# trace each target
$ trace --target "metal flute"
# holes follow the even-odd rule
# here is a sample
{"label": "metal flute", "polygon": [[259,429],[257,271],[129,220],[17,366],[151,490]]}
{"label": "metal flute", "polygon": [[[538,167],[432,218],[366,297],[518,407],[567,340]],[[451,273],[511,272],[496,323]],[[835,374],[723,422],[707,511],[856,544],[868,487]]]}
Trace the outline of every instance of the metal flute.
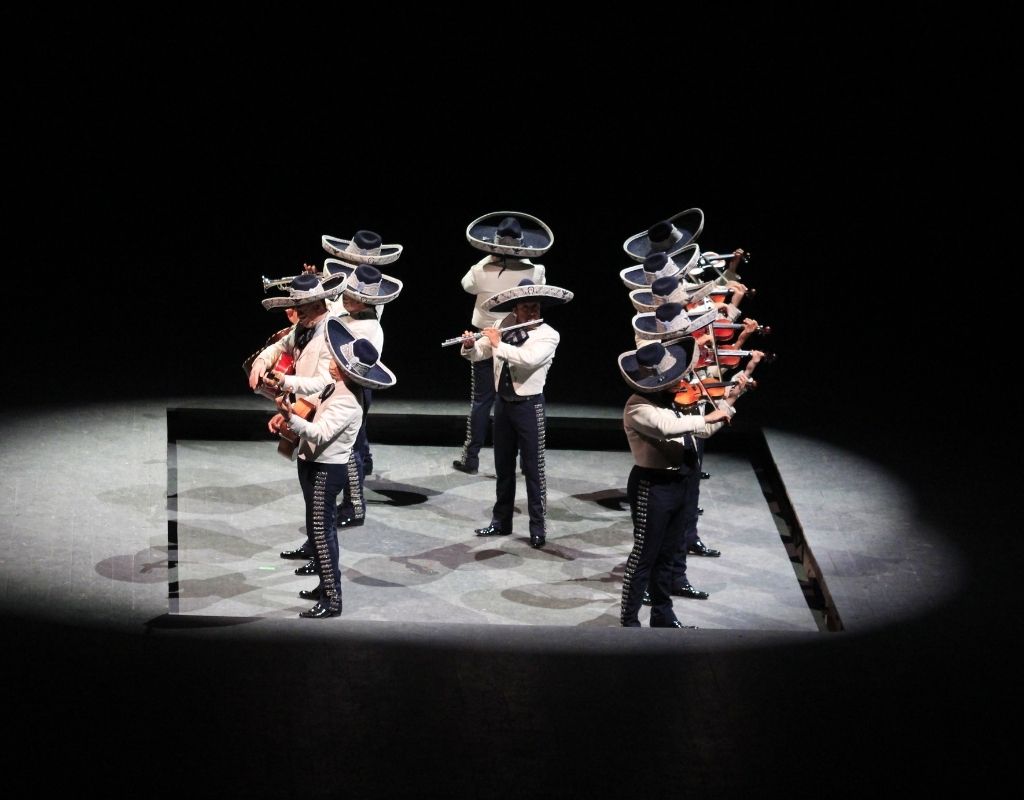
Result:
{"label": "metal flute", "polygon": [[[511,330],[523,327],[543,323],[543,318],[496,329],[500,332]],[[442,348],[458,344],[463,340],[464,336],[459,336],[446,340],[441,343]],[[484,334],[481,332],[476,332],[472,334],[474,340],[481,338]]]}

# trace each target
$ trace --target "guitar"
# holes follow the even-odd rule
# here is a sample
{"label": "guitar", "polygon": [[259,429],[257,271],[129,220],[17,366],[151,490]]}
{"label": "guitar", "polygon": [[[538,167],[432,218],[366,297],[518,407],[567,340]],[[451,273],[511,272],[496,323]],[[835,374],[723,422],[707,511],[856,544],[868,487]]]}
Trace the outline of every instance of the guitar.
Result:
{"label": "guitar", "polygon": [[[271,335],[265,343],[256,351],[243,361],[242,368],[247,379],[251,371],[252,365],[260,353],[266,348],[283,338],[291,332],[294,326],[289,326]],[[282,353],[275,364],[271,367],[272,371],[282,374],[294,374],[294,357],[287,353]],[[277,390],[265,385],[261,378],[260,382],[254,392],[273,401],[277,395]]]}
{"label": "guitar", "polygon": [[[280,439],[277,450],[279,454],[288,459],[292,460],[300,438],[297,434],[292,431],[282,428],[279,432]],[[317,407],[305,398],[298,398],[292,406],[291,414],[295,414],[307,421],[312,421],[316,411]]]}

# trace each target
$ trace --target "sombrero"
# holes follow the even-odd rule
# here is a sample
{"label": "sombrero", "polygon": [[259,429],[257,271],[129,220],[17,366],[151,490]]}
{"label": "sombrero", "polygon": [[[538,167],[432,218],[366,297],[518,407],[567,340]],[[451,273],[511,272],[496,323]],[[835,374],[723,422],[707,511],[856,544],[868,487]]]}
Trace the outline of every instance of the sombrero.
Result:
{"label": "sombrero", "polygon": [[684,247],[697,239],[703,227],[704,217],[702,210],[698,208],[691,208],[676,215],[667,220],[656,223],[646,231],[635,235],[627,239],[623,246],[628,255],[637,261],[643,261],[651,252],[664,252],[671,257],[680,252]]}
{"label": "sombrero", "polygon": [[667,347],[660,342],[651,342],[637,349],[623,353],[617,358],[620,371],[627,384],[637,391],[646,393],[659,391],[669,388],[678,383],[684,374],[693,368],[698,350],[692,337],[688,337]]}
{"label": "sombrero", "polygon": [[403,247],[397,244],[383,245],[381,236],[373,231],[358,230],[351,240],[326,235],[322,236],[322,246],[327,252],[340,257],[349,262],[377,265],[390,264],[400,257]]}
{"label": "sombrero", "polygon": [[680,250],[674,259],[663,252],[653,252],[643,259],[643,264],[625,268],[620,273],[620,277],[625,285],[631,290],[648,288],[657,279],[661,277],[673,277],[692,269],[698,262],[700,254],[696,244],[690,244]]}
{"label": "sombrero", "polygon": [[563,288],[546,284],[535,284],[531,279],[523,279],[517,286],[504,290],[493,295],[483,302],[482,308],[484,311],[499,312],[507,312],[512,311],[516,303],[523,301],[538,302],[543,309],[567,303],[573,299],[573,293]]}
{"label": "sombrero", "polygon": [[340,369],[356,383],[373,389],[385,389],[394,386],[397,380],[393,372],[380,361],[378,351],[371,342],[364,338],[356,338],[352,331],[337,317],[329,317],[327,321],[326,336],[330,350]]}
{"label": "sombrero", "polygon": [[375,267],[369,264],[351,264],[335,259],[326,259],[324,263],[324,274],[328,276],[344,275],[347,279],[343,290],[344,294],[368,305],[382,305],[397,298],[403,287],[402,282],[382,273]]}
{"label": "sombrero", "polygon": [[554,236],[550,228],[536,217],[521,212],[509,211],[499,211],[482,216],[470,223],[466,230],[466,238],[473,247],[491,253],[526,258],[543,255],[552,245]]}
{"label": "sombrero", "polygon": [[336,298],[344,290],[347,278],[344,274],[326,278],[323,282],[316,275],[309,273],[303,273],[296,276],[288,286],[282,288],[289,293],[283,296],[267,298],[262,301],[264,309],[285,308],[292,308],[321,300],[325,301]]}

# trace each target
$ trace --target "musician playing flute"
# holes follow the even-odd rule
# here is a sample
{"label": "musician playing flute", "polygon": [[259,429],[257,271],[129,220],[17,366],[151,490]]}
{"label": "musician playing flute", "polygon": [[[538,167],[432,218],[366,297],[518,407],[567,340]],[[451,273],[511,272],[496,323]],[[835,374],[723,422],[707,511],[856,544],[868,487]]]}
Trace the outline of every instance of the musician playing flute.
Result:
{"label": "musician playing flute", "polygon": [[[476,536],[498,536],[512,534],[516,485],[516,464],[518,452],[525,477],[529,518],[530,545],[537,549],[546,544],[546,490],[545,467],[546,409],[543,388],[560,339],[559,333],[541,319],[541,311],[569,302],[574,294],[560,287],[538,284],[524,278],[517,286],[495,294],[484,300],[483,309],[488,312],[506,314],[501,325],[485,327],[479,337],[472,331],[464,331],[461,354],[473,363],[490,360],[492,364],[491,380],[495,392],[494,415],[494,458],[496,474],[496,498],[489,525],[475,530]],[[521,326],[504,332],[501,328],[513,325]],[[521,325],[535,320],[537,326]]]}

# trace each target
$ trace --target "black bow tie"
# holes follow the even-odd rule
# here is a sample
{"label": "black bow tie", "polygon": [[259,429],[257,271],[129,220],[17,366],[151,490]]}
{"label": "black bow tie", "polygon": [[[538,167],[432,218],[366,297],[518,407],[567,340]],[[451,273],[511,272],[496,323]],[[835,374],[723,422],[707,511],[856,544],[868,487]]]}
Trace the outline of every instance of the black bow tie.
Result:
{"label": "black bow tie", "polygon": [[522,328],[506,331],[502,333],[501,340],[506,343],[515,346],[521,346],[528,338],[529,334],[526,329]]}
{"label": "black bow tie", "polygon": [[301,349],[304,348],[313,337],[315,333],[315,328],[307,328],[300,326],[296,333],[295,341],[297,347]]}

